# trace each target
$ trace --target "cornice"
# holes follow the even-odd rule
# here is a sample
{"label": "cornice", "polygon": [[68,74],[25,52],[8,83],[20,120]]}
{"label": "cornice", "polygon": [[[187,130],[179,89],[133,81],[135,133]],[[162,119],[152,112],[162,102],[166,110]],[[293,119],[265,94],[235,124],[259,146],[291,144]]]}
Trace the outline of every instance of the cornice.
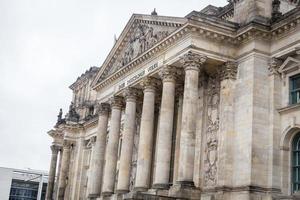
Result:
{"label": "cornice", "polygon": [[295,17],[286,24],[276,27],[277,26],[272,27],[262,24],[256,22],[250,23],[248,25],[238,29],[235,27],[233,23],[227,23],[223,22],[215,25],[204,20],[188,20],[185,24],[158,43],[134,59],[129,63],[114,73],[110,75],[102,81],[94,85],[93,89],[97,90],[101,90],[135,69],[136,67],[145,62],[154,56],[160,53],[188,34],[196,34],[216,42],[222,43],[226,43],[237,47],[241,45],[245,44],[255,39],[258,39],[267,41],[271,41],[279,35],[286,33],[292,28],[296,28],[300,23],[300,14],[299,17]]}
{"label": "cornice", "polygon": [[63,134],[62,130],[55,130],[53,129],[47,132],[49,136],[51,136],[53,138],[62,139],[64,136],[64,132]]}

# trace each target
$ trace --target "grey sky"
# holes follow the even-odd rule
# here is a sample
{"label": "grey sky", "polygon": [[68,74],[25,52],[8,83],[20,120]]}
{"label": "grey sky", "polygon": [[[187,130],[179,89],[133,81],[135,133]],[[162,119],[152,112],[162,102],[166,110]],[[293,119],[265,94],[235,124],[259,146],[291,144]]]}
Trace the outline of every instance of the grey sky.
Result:
{"label": "grey sky", "polygon": [[71,90],[67,87],[75,81],[78,76],[91,66],[100,66],[112,47],[114,34],[119,35],[133,13],[150,14],[155,6],[159,15],[176,16],[182,17],[194,10],[199,10],[211,3],[218,6],[226,5],[227,0],[217,0],[213,1],[201,0],[85,0],[0,0],[0,128],[0,167],[28,168],[48,170],[51,152],[49,147],[52,140],[46,134],[54,125],[60,106],[66,111],[71,100]]}

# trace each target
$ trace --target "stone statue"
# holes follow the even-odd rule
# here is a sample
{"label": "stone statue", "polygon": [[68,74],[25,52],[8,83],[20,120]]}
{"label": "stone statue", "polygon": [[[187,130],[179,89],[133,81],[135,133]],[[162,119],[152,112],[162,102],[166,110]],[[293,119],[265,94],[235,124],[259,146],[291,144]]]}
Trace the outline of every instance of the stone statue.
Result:
{"label": "stone statue", "polygon": [[63,113],[62,108],[60,108],[59,113],[57,117],[57,121],[56,126],[60,125],[61,124],[65,123],[65,119],[62,118]]}
{"label": "stone statue", "polygon": [[80,117],[78,113],[76,112],[75,107],[73,103],[72,101],[69,107],[69,111],[67,115],[67,120],[70,121],[74,122],[78,122]]}

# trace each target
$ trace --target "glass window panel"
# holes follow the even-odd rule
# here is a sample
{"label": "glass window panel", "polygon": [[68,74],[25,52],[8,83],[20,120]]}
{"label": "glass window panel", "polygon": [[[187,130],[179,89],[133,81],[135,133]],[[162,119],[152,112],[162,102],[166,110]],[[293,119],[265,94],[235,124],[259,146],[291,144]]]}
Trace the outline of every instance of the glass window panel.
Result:
{"label": "glass window panel", "polygon": [[300,185],[300,133],[298,133],[294,138],[292,142],[292,178],[293,184],[292,182],[293,188],[293,192],[299,191]]}
{"label": "glass window panel", "polygon": [[296,75],[298,76],[291,77],[290,80],[290,98],[291,104],[300,103],[300,75]]}

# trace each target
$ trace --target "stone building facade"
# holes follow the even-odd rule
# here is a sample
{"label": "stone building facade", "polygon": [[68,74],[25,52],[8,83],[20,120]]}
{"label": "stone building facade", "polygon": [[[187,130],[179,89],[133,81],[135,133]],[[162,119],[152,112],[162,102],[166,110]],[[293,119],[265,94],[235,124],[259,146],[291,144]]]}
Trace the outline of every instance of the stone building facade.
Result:
{"label": "stone building facade", "polygon": [[48,133],[53,139],[47,199],[178,199],[225,200],[244,200],[299,199],[300,179],[300,26],[300,0],[232,0],[224,7],[209,6],[200,11],[193,11],[183,18],[160,16],[155,11],[150,15],[134,14],[131,18],[100,68],[92,67],[77,79],[70,87],[73,91],[73,99],[68,112],[64,118],[60,110],[56,126]]}

